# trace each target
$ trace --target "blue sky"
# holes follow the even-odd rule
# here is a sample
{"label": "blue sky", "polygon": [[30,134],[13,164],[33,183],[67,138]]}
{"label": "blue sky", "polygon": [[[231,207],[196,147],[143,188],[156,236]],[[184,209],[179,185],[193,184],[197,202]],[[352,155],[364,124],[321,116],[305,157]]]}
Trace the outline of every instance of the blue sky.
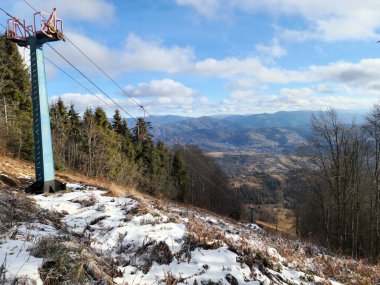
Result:
{"label": "blue sky", "polygon": [[[96,0],[70,0],[60,1],[28,0],[36,9],[50,12],[55,5],[58,14],[65,22],[65,34],[113,77],[120,85],[152,114],[174,114],[192,116],[219,114],[248,114],[289,110],[318,110],[333,107],[339,109],[368,109],[379,100],[380,88],[380,45],[376,44],[380,37],[380,0],[344,0],[330,1],[301,0],[120,0],[116,1]],[[68,104],[73,103],[81,110],[103,104],[97,99],[46,62],[49,95],[51,103],[60,96]],[[80,69],[93,79],[124,108],[134,115],[141,116],[139,108],[68,43],[58,42],[53,45]],[[21,0],[0,0],[0,6],[17,16],[32,22],[33,11]],[[45,54],[95,92],[84,79],[46,47]],[[5,24],[6,16],[0,15],[0,21]],[[111,115],[112,110],[104,106]]]}

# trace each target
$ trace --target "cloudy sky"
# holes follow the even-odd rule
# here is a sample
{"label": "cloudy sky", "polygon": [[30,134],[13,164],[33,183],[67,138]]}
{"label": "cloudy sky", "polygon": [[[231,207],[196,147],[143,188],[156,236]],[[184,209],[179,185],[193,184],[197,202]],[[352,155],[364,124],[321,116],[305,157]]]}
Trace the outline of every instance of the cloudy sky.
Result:
{"label": "cloudy sky", "polygon": [[[245,114],[271,112],[282,110],[317,110],[333,107],[339,109],[367,109],[379,101],[380,89],[380,45],[375,43],[380,39],[380,0],[370,0],[208,0],[66,0],[62,1],[28,0],[36,9],[50,12],[55,4],[58,14],[64,21],[66,35],[84,51],[139,103],[153,114],[176,114],[190,116],[218,114]],[[58,42],[53,44],[56,49],[98,84],[121,105],[133,115],[141,116],[140,109],[69,43]],[[103,105],[99,100],[46,62],[49,97],[52,102],[60,96],[68,104],[73,103],[82,110],[90,106]],[[17,16],[32,22],[33,11],[22,0],[0,0],[0,6]],[[96,93],[100,93],[46,46],[44,54]],[[5,23],[6,15],[0,15],[0,22]],[[111,113],[110,107],[104,106]]]}

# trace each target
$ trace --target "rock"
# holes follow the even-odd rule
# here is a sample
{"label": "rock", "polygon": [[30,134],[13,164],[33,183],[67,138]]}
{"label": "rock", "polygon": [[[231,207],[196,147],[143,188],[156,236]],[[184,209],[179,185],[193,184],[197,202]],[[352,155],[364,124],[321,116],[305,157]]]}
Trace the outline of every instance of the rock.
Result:
{"label": "rock", "polygon": [[231,274],[227,274],[225,277],[228,282],[232,285],[239,285],[239,284],[236,278],[232,275]]}

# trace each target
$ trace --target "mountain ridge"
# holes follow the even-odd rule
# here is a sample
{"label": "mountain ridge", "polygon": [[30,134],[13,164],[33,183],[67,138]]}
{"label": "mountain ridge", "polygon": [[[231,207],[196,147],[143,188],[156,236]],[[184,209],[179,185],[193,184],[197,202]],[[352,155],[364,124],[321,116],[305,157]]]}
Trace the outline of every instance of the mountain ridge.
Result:
{"label": "mountain ridge", "polygon": [[[311,118],[313,111],[300,110],[302,111],[281,111],[274,113],[270,113],[239,115],[215,115],[196,117],[188,117],[184,116],[170,115],[147,117],[146,120],[152,123],[152,132],[156,140],[161,140],[170,145],[181,144],[185,144],[196,145],[205,151],[250,151],[272,153],[291,153],[295,151],[299,145],[306,142],[311,130]],[[340,110],[338,114],[343,123],[348,123],[354,120],[360,124],[364,121],[364,111],[344,111]],[[134,121],[128,120],[129,126],[134,126]]]}

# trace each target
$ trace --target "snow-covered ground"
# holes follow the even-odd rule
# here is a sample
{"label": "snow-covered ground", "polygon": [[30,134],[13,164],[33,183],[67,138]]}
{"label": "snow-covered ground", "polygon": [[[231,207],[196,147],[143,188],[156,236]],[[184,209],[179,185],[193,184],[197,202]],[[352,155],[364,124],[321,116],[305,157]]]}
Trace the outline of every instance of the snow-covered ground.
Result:
{"label": "snow-covered ground", "polygon": [[[55,237],[70,234],[87,238],[90,246],[96,254],[115,260],[120,274],[112,280],[116,284],[272,284],[341,284],[311,273],[307,274],[299,270],[296,262],[285,258],[270,244],[262,229],[255,224],[241,224],[193,209],[186,208],[170,203],[153,200],[132,198],[118,198],[107,196],[107,192],[77,184],[68,184],[69,191],[51,195],[30,196],[41,209],[59,213],[63,227],[58,228],[51,222],[19,223],[9,230],[7,234],[0,239],[0,265],[4,265],[5,279],[11,280],[17,277],[26,277],[35,280],[36,284],[43,284],[39,274],[39,269],[46,260],[32,256],[30,250],[41,237]],[[313,261],[309,260],[311,268]]]}

